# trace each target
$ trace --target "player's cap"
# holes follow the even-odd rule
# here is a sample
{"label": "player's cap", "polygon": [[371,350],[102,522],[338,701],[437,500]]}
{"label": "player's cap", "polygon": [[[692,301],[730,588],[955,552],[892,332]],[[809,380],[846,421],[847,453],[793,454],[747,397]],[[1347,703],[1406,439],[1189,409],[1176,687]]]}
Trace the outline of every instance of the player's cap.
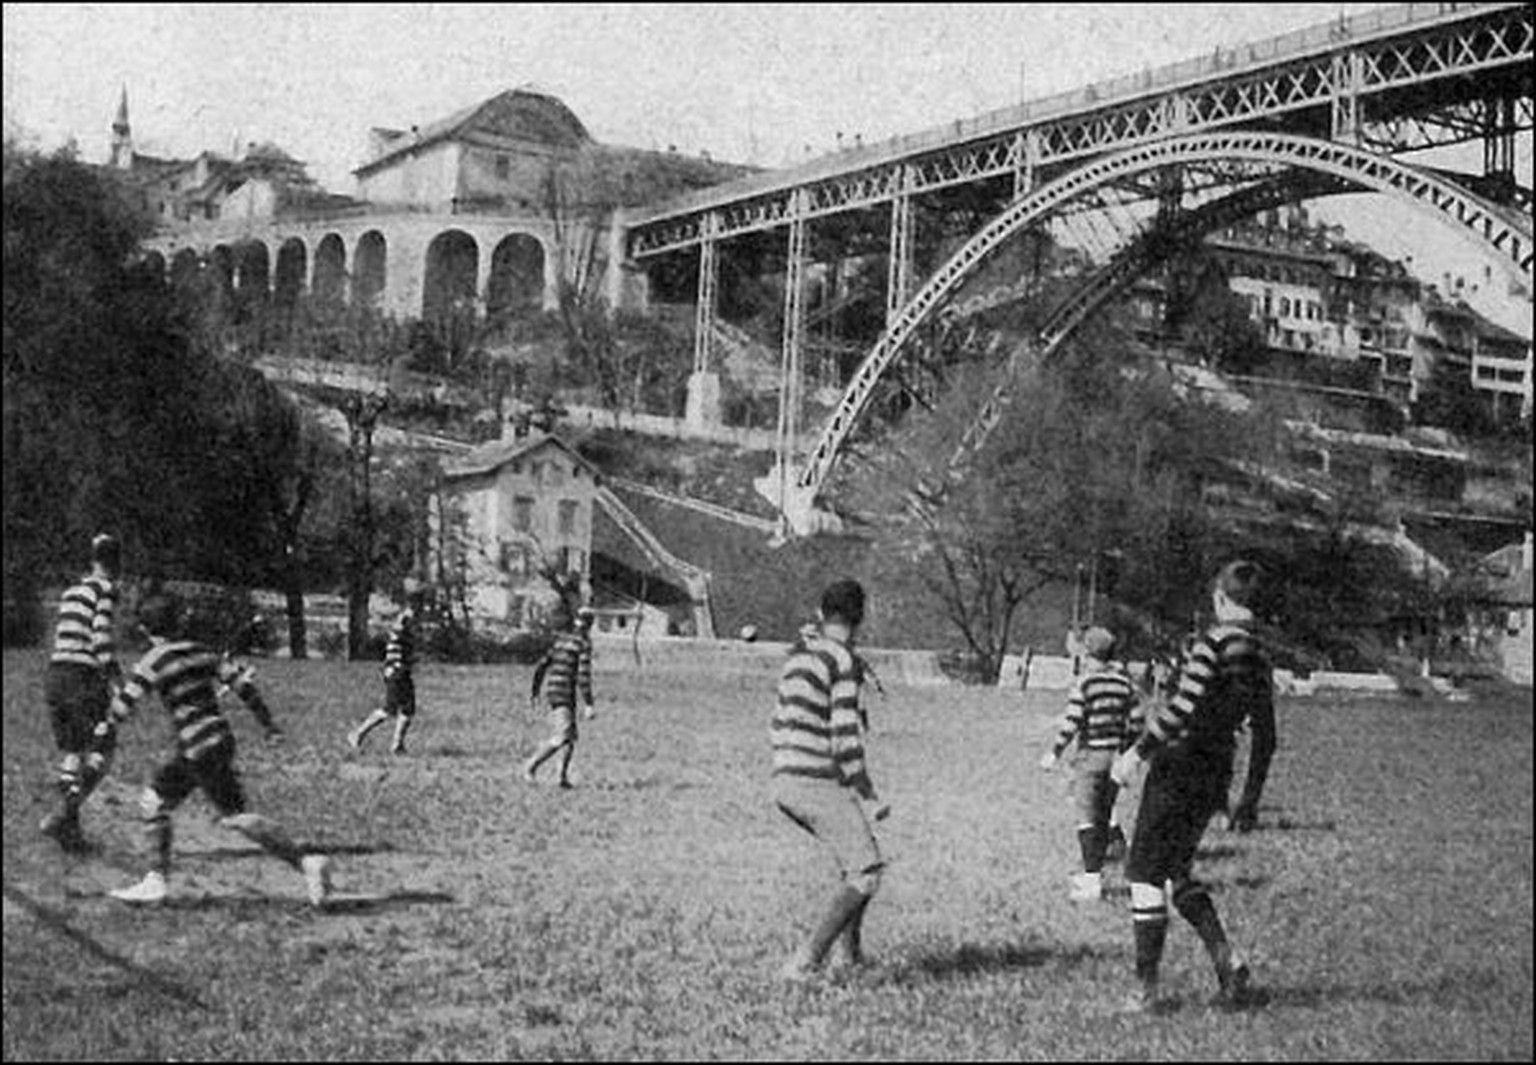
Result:
{"label": "player's cap", "polygon": [[821,598],[820,606],[823,617],[837,617],[851,625],[858,625],[863,621],[865,609],[865,593],[861,583],[852,579],[844,579],[835,582],[826,588]]}
{"label": "player's cap", "polygon": [[1111,653],[1115,644],[1115,637],[1110,631],[1102,627],[1095,626],[1088,629],[1083,635],[1080,646],[1085,655],[1099,659],[1104,659]]}
{"label": "player's cap", "polygon": [[1263,570],[1252,560],[1241,559],[1229,563],[1220,570],[1213,585],[1234,603],[1252,610],[1256,606],[1263,580]]}
{"label": "player's cap", "polygon": [[92,561],[114,569],[120,564],[121,556],[121,544],[116,537],[108,533],[99,533],[92,538],[91,545],[91,555]]}
{"label": "player's cap", "polygon": [[139,603],[136,614],[138,624],[152,635],[164,637],[174,635],[183,615],[181,600],[173,593],[164,591],[150,595]]}

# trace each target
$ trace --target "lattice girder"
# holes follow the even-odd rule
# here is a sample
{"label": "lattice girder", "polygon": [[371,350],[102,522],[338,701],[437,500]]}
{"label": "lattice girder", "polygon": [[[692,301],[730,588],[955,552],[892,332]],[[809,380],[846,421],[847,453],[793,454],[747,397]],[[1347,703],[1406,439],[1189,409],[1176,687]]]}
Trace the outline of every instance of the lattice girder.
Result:
{"label": "lattice girder", "polygon": [[1258,168],[1289,168],[1329,177],[1354,189],[1381,193],[1416,209],[1428,211],[1481,239],[1513,274],[1529,277],[1532,267],[1532,230],[1530,217],[1513,217],[1449,182],[1398,161],[1343,144],[1299,136],[1231,130],[1194,134],[1141,145],[1093,160],[1013,202],[946,261],[900,311],[853,376],[841,400],[828,419],[796,483],[800,498],[814,498],[822,489],[844,442],[862,416],[876,383],[919,328],[992,253],[1018,233],[1061,213],[1065,206],[1129,176],[1171,166],[1249,164]]}
{"label": "lattice girder", "polygon": [[[702,239],[697,218],[711,208],[722,211],[722,238],[788,224],[788,201],[794,191],[806,192],[806,218],[887,203],[898,194],[917,195],[951,186],[1003,177],[1017,183],[1026,159],[1032,180],[1103,154],[1141,143],[1216,128],[1259,125],[1301,135],[1325,132],[1346,88],[1353,124],[1383,150],[1408,150],[1425,145],[1416,136],[1399,148],[1380,132],[1399,124],[1413,134],[1454,129],[1463,137],[1472,137],[1455,112],[1468,101],[1452,97],[1512,77],[1520,87],[1506,90],[1523,116],[1530,114],[1529,66],[1536,56],[1531,6],[1494,4],[1448,11],[1395,33],[1363,41],[1341,36],[1328,47],[1270,61],[1242,48],[1223,51],[1198,81],[1099,104],[1085,88],[1080,106],[1059,118],[999,117],[995,128],[982,131],[983,121],[956,124],[951,143],[927,143],[906,156],[861,167],[852,156],[845,171],[826,175],[825,167],[801,180],[790,170],[768,187],[732,200],[730,184],[700,195],[726,199],[693,207],[694,195],[673,211],[665,205],[630,226],[629,252],[636,260],[688,247]],[[1339,85],[1336,67],[1342,58],[1350,71],[1347,87]],[[1443,128],[1433,129],[1443,110]]]}

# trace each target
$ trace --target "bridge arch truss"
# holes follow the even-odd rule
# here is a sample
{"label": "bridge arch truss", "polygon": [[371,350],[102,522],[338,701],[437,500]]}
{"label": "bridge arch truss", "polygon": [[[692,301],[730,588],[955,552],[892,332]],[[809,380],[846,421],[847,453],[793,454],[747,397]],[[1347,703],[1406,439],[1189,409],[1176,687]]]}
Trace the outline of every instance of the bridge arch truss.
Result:
{"label": "bridge arch truss", "polygon": [[[1211,188],[1239,189],[1196,215],[1214,229],[1228,223],[1237,210],[1259,211],[1263,202],[1287,191],[1291,199],[1331,192],[1374,192],[1437,219],[1480,244],[1513,276],[1529,279],[1532,271],[1533,227],[1528,213],[1497,207],[1443,176],[1348,144],[1298,135],[1244,130],[1215,130],[1164,139],[1102,156],[1016,199],[953,254],[900,309],[853,375],[837,407],[831,413],[782,505],[793,525],[822,491],[851,433],[859,426],[882,375],[909,349],[909,343],[989,257],[1019,233],[1090,207],[1104,189],[1140,182],[1174,167],[1197,176]],[[1132,243],[1062,306],[1038,340],[1051,353],[1089,313],[1150,265],[1149,244]],[[982,410],[978,424],[990,416],[994,425],[999,411]],[[1000,405],[1006,397],[995,392],[992,403]]]}

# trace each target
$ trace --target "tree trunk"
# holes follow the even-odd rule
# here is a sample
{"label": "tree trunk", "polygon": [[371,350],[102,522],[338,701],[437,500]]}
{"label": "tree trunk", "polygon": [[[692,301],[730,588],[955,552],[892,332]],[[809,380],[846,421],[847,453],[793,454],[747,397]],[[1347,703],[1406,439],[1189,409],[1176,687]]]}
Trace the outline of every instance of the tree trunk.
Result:
{"label": "tree trunk", "polygon": [[348,584],[348,659],[355,661],[365,658],[368,637],[369,601],[371,590],[371,576],[366,567],[357,565],[355,561],[350,569]]}
{"label": "tree trunk", "polygon": [[352,479],[350,554],[348,569],[348,656],[351,661],[365,657],[368,636],[369,600],[372,589],[374,538],[371,486],[371,464],[375,424],[387,401],[358,396],[347,407],[350,443],[349,455],[352,465]]}
{"label": "tree trunk", "polygon": [[286,610],[288,623],[290,658],[296,660],[307,659],[307,627],[304,597],[302,587],[298,581],[296,571],[291,571],[285,577]]}

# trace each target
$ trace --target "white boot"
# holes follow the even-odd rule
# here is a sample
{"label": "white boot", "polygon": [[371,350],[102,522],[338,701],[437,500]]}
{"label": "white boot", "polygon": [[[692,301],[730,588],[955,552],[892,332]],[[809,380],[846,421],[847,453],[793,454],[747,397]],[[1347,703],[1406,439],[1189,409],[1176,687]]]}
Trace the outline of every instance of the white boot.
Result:
{"label": "white boot", "polygon": [[114,890],[109,893],[112,897],[125,902],[140,904],[152,904],[164,901],[168,894],[168,887],[164,875],[158,871],[151,871],[138,883],[130,887]]}
{"label": "white boot", "polygon": [[319,854],[309,854],[301,859],[301,869],[305,878],[307,894],[311,905],[317,908],[323,908],[328,901],[331,893],[330,862],[327,856]]}
{"label": "white boot", "polygon": [[1097,872],[1091,873],[1084,873],[1073,876],[1070,891],[1070,899],[1075,902],[1084,902],[1097,901],[1102,898],[1102,874]]}

